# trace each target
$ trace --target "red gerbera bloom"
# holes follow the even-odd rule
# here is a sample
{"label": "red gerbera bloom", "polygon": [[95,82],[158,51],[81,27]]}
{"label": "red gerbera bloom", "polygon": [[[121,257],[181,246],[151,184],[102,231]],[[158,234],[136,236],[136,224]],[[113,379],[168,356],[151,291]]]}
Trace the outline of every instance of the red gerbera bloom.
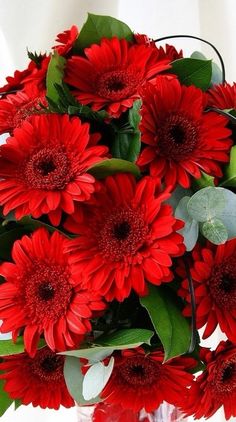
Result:
{"label": "red gerbera bloom", "polygon": [[56,354],[46,347],[37,351],[35,357],[31,358],[25,353],[4,357],[3,363],[0,363],[0,371],[5,371],[0,374],[0,379],[5,380],[4,389],[12,399],[19,399],[25,405],[32,404],[34,407],[39,406],[42,408],[59,409],[61,404],[67,408],[74,406],[74,402],[67,389],[63,375],[64,357]]}
{"label": "red gerbera bloom", "polygon": [[[222,330],[231,341],[236,342],[236,238],[217,247],[209,243],[207,247],[196,246],[192,254],[193,260],[191,272],[194,285],[197,309],[196,308],[197,327],[200,328],[207,324],[202,338],[208,338],[214,331],[218,324]],[[179,292],[180,295],[189,302],[191,301],[188,290],[188,281],[185,279]],[[184,315],[191,316],[191,307],[189,303],[184,311]],[[181,267],[177,270],[181,276],[186,277],[185,270]]]}
{"label": "red gerbera bloom", "polygon": [[88,168],[102,159],[107,152],[107,147],[103,146],[88,147],[90,137],[88,123],[82,124],[79,118],[70,119],[68,115],[44,114],[39,116],[34,115],[19,128],[14,131],[14,136],[7,139],[6,144],[0,147],[1,156],[0,163],[0,204],[4,206],[4,215],[8,214],[11,210],[15,210],[17,220],[30,213],[35,219],[46,213],[53,225],[59,225],[62,211],[69,214],[74,212],[74,201],[86,201],[94,190],[95,178],[87,172]]}
{"label": "red gerbera bloom", "polygon": [[140,126],[143,143],[148,145],[141,153],[137,163],[141,166],[150,165],[150,172],[152,176],[164,177],[166,185],[174,187],[178,183],[186,188],[190,186],[190,176],[201,178],[201,170],[213,176],[222,177],[222,172],[218,162],[226,163],[229,159],[229,152],[232,142],[229,138],[231,131],[224,126],[228,123],[227,119],[213,112],[203,114],[206,98],[205,94],[199,89],[193,86],[188,87],[180,85],[179,81],[175,78],[157,77],[155,85],[147,83],[143,91],[143,106],[141,111],[142,119]]}
{"label": "red gerbera bloom", "polygon": [[43,113],[42,105],[46,107],[47,103],[44,92],[43,93],[36,88],[31,90],[28,92],[20,91],[14,95],[7,95],[4,99],[0,100],[0,134],[5,133],[13,133],[14,128],[21,126],[22,122],[27,119],[33,114]]}
{"label": "red gerbera bloom", "polygon": [[141,348],[137,348],[114,353],[115,362],[112,374],[107,384],[101,393],[101,398],[103,398],[105,404],[118,405],[125,409],[129,409],[135,412],[145,409],[148,413],[157,409],[164,400],[178,407],[183,399],[184,392],[193,379],[192,374],[188,373],[187,369],[195,366],[195,360],[191,358],[185,358],[183,357],[172,359],[163,364],[164,354],[162,351],[158,351],[147,353]]}
{"label": "red gerbera bloom", "polygon": [[130,44],[127,40],[115,38],[109,39],[103,38],[100,45],[93,44],[90,48],[85,48],[85,57],[74,56],[67,61],[65,81],[75,88],[74,94],[79,101],[83,104],[90,104],[93,110],[99,110],[105,108],[110,115],[114,117],[119,117],[121,113],[133,106],[133,103],[139,96],[138,92],[141,85],[147,80],[153,77],[158,73],[170,67],[169,60],[159,60],[152,47],[145,45]]}
{"label": "red gerbera bloom", "polygon": [[33,357],[36,352],[36,348],[41,334],[43,334],[50,349],[63,351],[67,348],[76,347],[82,336],[91,330],[91,325],[89,320],[92,316],[92,311],[105,309],[105,305],[99,294],[92,292],[82,281],[82,275],[75,274],[73,264],[68,264],[68,256],[65,252],[66,238],[57,232],[53,233],[51,237],[47,231],[42,228],[33,233],[31,237],[25,236],[13,244],[12,258],[15,263],[4,262],[0,267],[0,273],[6,280],[0,287],[0,318],[3,322],[0,328],[0,332],[5,333],[13,330],[13,338],[16,338],[20,329],[24,328],[24,342],[26,351]]}
{"label": "red gerbera bloom", "polygon": [[[175,232],[182,227],[182,222],[173,218],[172,209],[169,205],[163,203],[170,195],[166,192],[155,194],[156,185],[153,179],[146,177],[137,183],[133,175],[127,174],[118,174],[105,179],[104,188],[96,194],[90,207],[80,210],[83,214],[83,221],[74,223],[76,233],[81,233],[79,237],[72,240],[68,246],[68,250],[72,252],[71,261],[76,264],[79,273],[83,273],[86,279],[92,283],[90,284],[110,301],[114,298],[122,302],[128,296],[132,288],[140,295],[147,295],[147,285],[145,279],[156,285],[171,281],[173,277],[170,268],[172,264],[171,257],[180,255],[184,252],[183,237]],[[70,221],[69,228],[73,231],[73,225]]]}
{"label": "red gerbera bloom", "polygon": [[72,49],[73,45],[79,34],[77,26],[73,25],[69,30],[65,30],[63,33],[59,33],[57,36],[56,41],[57,42],[61,44],[53,47],[51,48],[55,49],[58,53],[60,55],[65,55]]}
{"label": "red gerbera bloom", "polygon": [[43,55],[39,64],[37,65],[34,61],[30,61],[27,69],[20,71],[16,70],[13,76],[6,77],[7,82],[4,86],[0,88],[0,93],[5,93],[11,91],[17,91],[23,89],[27,87],[29,90],[36,87],[41,90],[45,90],[46,86],[46,74],[50,57],[45,55]]}
{"label": "red gerbera bloom", "polygon": [[208,105],[212,107],[215,107],[221,109],[236,109],[236,83],[233,83],[233,85],[228,84],[230,83],[225,82],[224,84],[214,85],[214,87],[209,90],[208,93]]}
{"label": "red gerbera bloom", "polygon": [[216,350],[214,352],[207,349],[203,349],[200,354],[202,360],[206,363],[206,368],[201,375],[198,376],[196,380],[192,382],[191,387],[188,391],[183,407],[184,411],[187,415],[194,415],[198,420],[202,417],[206,418],[210,417],[223,405],[226,421],[232,416],[236,416],[236,347],[232,343],[221,341]]}

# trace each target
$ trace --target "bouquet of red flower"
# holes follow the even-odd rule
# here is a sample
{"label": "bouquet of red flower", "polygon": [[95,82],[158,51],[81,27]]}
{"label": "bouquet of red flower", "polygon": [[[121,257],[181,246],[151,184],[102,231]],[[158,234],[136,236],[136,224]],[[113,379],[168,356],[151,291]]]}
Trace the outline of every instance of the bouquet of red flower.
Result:
{"label": "bouquet of red flower", "polygon": [[[0,410],[2,415],[11,403],[58,409],[60,405],[71,407],[77,402],[80,406],[96,404],[93,421],[110,421],[112,415],[120,422],[141,420],[140,412],[152,413],[165,401],[178,408],[185,414],[198,418],[212,416],[223,404],[226,418],[236,415],[236,197],[236,149],[234,145],[236,114],[236,88],[225,82],[224,68],[221,57],[222,70],[200,53],[195,52],[191,58],[186,58],[171,45],[163,47],[145,35],[133,34],[127,25],[112,17],[90,15],[80,31],[74,26],[57,37],[57,44],[50,55],[27,52],[31,62],[26,69],[15,73],[0,90],[0,134],[6,134],[0,149],[0,202],[1,208],[0,247],[0,332],[9,336],[0,340]],[[205,339],[218,327],[228,337],[214,351],[201,347],[197,330],[203,327]]]}

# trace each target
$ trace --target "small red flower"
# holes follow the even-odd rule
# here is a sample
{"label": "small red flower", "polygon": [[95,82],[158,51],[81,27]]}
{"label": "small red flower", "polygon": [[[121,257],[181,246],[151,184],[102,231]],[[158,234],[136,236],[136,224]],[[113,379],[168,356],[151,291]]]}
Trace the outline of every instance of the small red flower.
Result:
{"label": "small red flower", "polygon": [[45,93],[43,93],[36,88],[32,89],[29,92],[25,91],[20,91],[13,95],[11,94],[6,96],[4,99],[0,100],[0,134],[4,133],[8,133],[12,134],[14,129],[21,126],[23,122],[29,118],[33,114],[38,114],[44,112],[42,106],[47,106],[47,102],[45,98]]}
{"label": "small red flower", "polygon": [[70,119],[68,115],[44,114],[43,115],[33,116],[14,132],[14,136],[7,139],[6,144],[0,147],[1,156],[0,161],[0,204],[4,206],[4,216],[14,209],[17,220],[30,213],[35,219],[46,213],[53,225],[59,225],[63,211],[69,214],[74,212],[74,202],[80,202],[89,199],[94,190],[95,178],[86,172],[92,165],[102,160],[107,152],[107,146],[87,146],[90,140],[89,123],[82,124],[79,118]]}
{"label": "small red flower", "polygon": [[215,107],[221,109],[236,109],[236,83],[233,83],[233,85],[228,84],[230,83],[225,82],[224,84],[214,85],[208,92],[208,105],[211,107]]}
{"label": "small red flower", "polygon": [[70,52],[71,48],[72,50],[73,45],[77,38],[79,33],[78,30],[77,26],[73,25],[69,30],[65,30],[64,32],[57,35],[56,42],[60,43],[60,45],[54,46],[53,49],[58,52],[58,54],[63,56]]}
{"label": "small red flower", "polygon": [[123,409],[128,409],[138,413],[142,409],[151,412],[157,409],[164,400],[175,406],[179,406],[187,389],[194,377],[186,371],[195,365],[195,360],[191,358],[187,358],[183,357],[172,359],[167,362],[163,363],[164,355],[163,351],[158,351],[147,353],[141,348],[137,348],[114,353],[115,362],[112,374],[107,384],[101,393],[101,397],[105,404],[118,405]]}
{"label": "small red flower", "polygon": [[61,404],[67,408],[74,406],[74,402],[67,389],[63,375],[64,357],[56,354],[46,347],[37,351],[35,357],[31,358],[25,353],[4,357],[3,361],[0,365],[0,379],[5,380],[4,389],[12,399],[19,399],[25,405],[32,404],[34,407],[39,406],[44,409],[47,408],[58,410]]}
{"label": "small red flower", "polygon": [[191,387],[188,391],[183,407],[184,412],[188,415],[194,415],[195,419],[208,418],[215,414],[218,409],[223,405],[226,421],[232,416],[236,416],[236,347],[232,343],[221,341],[215,351],[211,351],[207,349],[202,349],[201,354],[201,358],[206,365],[206,368],[201,375],[198,376],[196,380],[192,382]]}
{"label": "small red flower", "polygon": [[[194,285],[197,310],[196,308],[197,327],[200,328],[206,325],[203,336],[203,338],[209,337],[214,331],[218,324],[222,330],[231,341],[236,342],[236,240],[233,239],[217,247],[209,243],[206,247],[196,246],[192,254],[193,262],[191,269],[191,274]],[[188,289],[188,280],[185,278],[179,291],[179,295],[183,297],[187,302],[191,302]],[[189,303],[184,311],[184,315],[191,316],[191,307]],[[178,272],[182,277],[186,277],[185,270],[180,266]]]}
{"label": "small red flower", "polygon": [[140,126],[143,143],[148,145],[141,153],[137,163],[141,166],[150,166],[151,175],[164,178],[166,185],[174,188],[177,183],[186,188],[190,186],[190,176],[201,178],[201,170],[213,176],[222,177],[222,172],[219,164],[229,162],[229,153],[232,142],[229,138],[231,131],[225,127],[228,123],[227,119],[213,112],[203,113],[206,102],[206,95],[199,89],[193,86],[181,86],[176,78],[163,77],[157,77],[155,85],[148,82],[143,90],[143,106],[141,112],[142,118]]}
{"label": "small red flower", "polygon": [[172,257],[181,255],[184,251],[183,238],[177,232],[182,226],[182,222],[173,218],[172,209],[169,205],[163,203],[169,196],[168,192],[156,193],[156,185],[153,179],[146,177],[137,183],[134,176],[126,174],[117,174],[106,179],[102,189],[94,196],[91,205],[81,209],[78,217],[73,226],[72,217],[66,227],[81,235],[69,243],[68,250],[72,253],[71,260],[77,267],[79,273],[83,273],[87,281],[109,301],[115,299],[122,301],[129,296],[132,288],[140,295],[147,294],[147,281],[157,285],[171,281],[173,276],[170,268],[172,264]]}
{"label": "small red flower", "polygon": [[170,67],[169,60],[159,60],[153,48],[148,45],[144,45],[130,44],[127,40],[115,38],[109,39],[102,39],[100,45],[93,44],[90,48],[86,48],[84,52],[86,57],[74,56],[67,61],[65,81],[75,89],[74,94],[79,101],[83,104],[90,104],[93,110],[106,109],[109,114],[113,117],[119,117],[121,113],[132,107],[133,103],[139,96],[138,91],[145,81],[153,77],[158,73]]}
{"label": "small red flower", "polygon": [[75,348],[81,340],[83,335],[91,330],[90,319],[95,311],[104,309],[105,305],[99,294],[95,293],[83,283],[83,275],[76,273],[73,264],[69,264],[65,248],[67,241],[65,237],[56,232],[51,235],[44,229],[39,229],[30,236],[25,236],[13,244],[12,257],[14,263],[5,262],[0,267],[0,273],[6,280],[0,287],[0,318],[3,322],[0,328],[0,332],[5,333],[13,330],[14,340],[17,336],[20,329],[24,329],[24,339],[25,349],[31,357],[35,355],[39,338],[43,334],[48,345],[53,351],[57,350],[62,351],[68,348]]}

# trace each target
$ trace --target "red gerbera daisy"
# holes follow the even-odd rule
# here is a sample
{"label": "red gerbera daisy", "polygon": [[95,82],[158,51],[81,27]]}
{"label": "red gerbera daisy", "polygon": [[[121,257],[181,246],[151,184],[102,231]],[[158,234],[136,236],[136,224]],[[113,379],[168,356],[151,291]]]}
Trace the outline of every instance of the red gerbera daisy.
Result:
{"label": "red gerbera daisy", "polygon": [[[170,269],[172,262],[171,257],[180,255],[184,252],[183,237],[175,232],[182,227],[182,223],[174,218],[172,214],[172,208],[162,202],[170,196],[167,192],[156,194],[156,185],[153,179],[146,177],[137,183],[134,177],[129,174],[118,174],[105,179],[104,188],[94,196],[92,205],[81,211],[83,215],[83,222],[75,222],[75,232],[81,235],[77,238],[72,240],[68,246],[68,250],[72,252],[71,261],[76,264],[79,273],[83,273],[86,279],[91,281],[91,285],[109,300],[115,299],[122,301],[129,295],[132,288],[140,295],[147,295],[147,285],[145,279],[154,284],[159,285],[163,282],[168,282],[172,280],[172,273]],[[74,229],[70,221],[69,228]]]}
{"label": "red gerbera daisy", "polygon": [[69,30],[65,30],[63,33],[59,33],[57,36],[56,41],[57,42],[61,44],[53,47],[51,48],[55,49],[58,53],[60,55],[65,55],[72,49],[73,45],[79,34],[77,26],[73,25]]}
{"label": "red gerbera daisy", "polygon": [[228,84],[230,83],[225,82],[224,84],[214,85],[208,92],[208,105],[212,107],[215,107],[221,109],[236,109],[236,83],[233,83],[233,85]]}
{"label": "red gerbera daisy", "polygon": [[195,365],[195,360],[191,358],[185,358],[183,357],[172,359],[163,364],[164,354],[162,351],[158,351],[147,353],[141,348],[120,351],[114,354],[115,363],[111,377],[101,393],[101,398],[103,398],[105,404],[118,405],[125,409],[129,409],[136,413],[144,408],[147,412],[151,412],[157,409],[164,400],[178,407],[183,399],[184,392],[194,378],[187,370]]}
{"label": "red gerbera daisy", "polygon": [[140,126],[143,143],[148,145],[142,152],[138,160],[140,166],[150,165],[150,172],[152,176],[164,177],[166,184],[173,187],[178,183],[186,188],[190,186],[190,176],[201,178],[201,170],[213,176],[222,177],[222,172],[218,163],[229,162],[229,152],[232,142],[229,138],[231,131],[225,127],[228,122],[226,118],[213,112],[203,114],[206,98],[205,94],[199,89],[193,86],[188,87],[180,85],[179,81],[175,78],[157,77],[155,85],[147,83],[143,91],[143,106],[141,111],[142,119]]}
{"label": "red gerbera daisy", "polygon": [[131,107],[133,103],[139,96],[138,92],[141,85],[147,80],[153,77],[158,73],[170,67],[169,60],[159,60],[152,47],[145,45],[130,44],[127,40],[115,38],[109,39],[103,38],[100,45],[93,44],[90,48],[85,49],[85,57],[74,56],[67,61],[65,81],[75,88],[74,94],[79,101],[83,104],[90,104],[93,110],[106,109],[109,114],[113,117],[119,117],[121,113]]}
{"label": "red gerbera daisy", "polygon": [[236,416],[236,347],[231,343],[222,341],[214,352],[207,349],[203,349],[200,354],[202,360],[206,363],[206,368],[201,375],[198,376],[196,380],[192,382],[191,387],[188,391],[183,407],[184,411],[187,415],[194,415],[198,420],[202,417],[206,418],[210,417],[223,405],[226,421],[232,416]]}
{"label": "red gerbera daisy", "polygon": [[0,371],[5,371],[0,374],[0,379],[5,380],[4,389],[12,399],[19,399],[25,405],[32,404],[34,407],[39,406],[42,408],[59,409],[61,404],[67,408],[74,406],[74,402],[67,389],[63,375],[64,357],[56,354],[46,347],[37,351],[35,357],[31,358],[25,353],[4,357],[3,363],[0,363]]}
{"label": "red gerbera daisy", "polygon": [[0,204],[4,206],[4,216],[14,209],[17,220],[30,213],[35,219],[46,213],[53,225],[59,225],[62,211],[69,214],[74,212],[74,201],[86,201],[94,190],[95,178],[87,172],[88,168],[102,159],[107,152],[107,148],[103,146],[88,147],[90,137],[88,123],[82,124],[79,118],[70,119],[68,115],[44,114],[39,116],[34,115],[19,128],[14,131],[14,136],[7,139],[6,144],[0,147],[1,156],[0,165]]}
{"label": "red gerbera daisy", "polygon": [[[196,246],[192,254],[193,260],[191,272],[194,285],[197,309],[196,308],[197,327],[200,328],[207,324],[202,338],[208,338],[214,331],[218,324],[222,330],[231,341],[236,342],[236,238],[217,247],[209,243],[207,247]],[[191,301],[188,290],[188,282],[186,278],[182,283],[182,287],[178,293],[189,302]],[[185,309],[184,314],[190,316],[191,314],[191,307],[189,303]],[[184,269],[180,267],[178,271],[181,276],[186,277]]]}
{"label": "red gerbera daisy", "polygon": [[44,92],[43,93],[36,88],[31,90],[28,92],[20,91],[14,95],[7,95],[4,99],[0,100],[0,134],[5,133],[13,133],[14,128],[21,126],[22,122],[27,119],[33,114],[43,113],[42,105],[46,107],[47,103]]}
{"label": "red gerbera daisy", "polygon": [[24,342],[26,351],[33,357],[36,352],[36,348],[41,334],[43,334],[48,345],[52,350],[62,350],[77,346],[83,335],[91,330],[91,325],[89,320],[92,316],[92,311],[105,309],[105,305],[99,294],[92,292],[82,281],[82,275],[75,274],[73,264],[68,264],[68,256],[65,252],[66,238],[57,232],[53,233],[51,237],[47,231],[42,228],[33,233],[31,237],[25,236],[14,243],[12,251],[12,258],[15,263],[4,262],[0,267],[0,273],[6,280],[0,287],[0,318],[3,322],[0,328],[0,332],[5,333],[13,330],[13,339],[17,337],[19,330],[24,328]]}

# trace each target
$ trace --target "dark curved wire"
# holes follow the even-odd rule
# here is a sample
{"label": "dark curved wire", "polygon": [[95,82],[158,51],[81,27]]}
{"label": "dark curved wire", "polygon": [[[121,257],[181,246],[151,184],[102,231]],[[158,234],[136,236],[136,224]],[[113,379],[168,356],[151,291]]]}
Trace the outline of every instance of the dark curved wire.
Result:
{"label": "dark curved wire", "polygon": [[198,40],[208,45],[214,50],[217,55],[220,62],[222,73],[222,82],[223,84],[226,80],[225,75],[225,67],[223,59],[217,48],[211,43],[208,41],[199,37],[191,35],[170,35],[172,36],[167,36],[156,39],[154,42],[158,42],[169,39],[178,38],[189,38]]}
{"label": "dark curved wire", "polygon": [[191,339],[189,348],[188,352],[190,353],[193,352],[196,346],[197,340],[196,316],[196,304],[194,290],[193,282],[190,270],[188,259],[186,255],[183,258],[184,263],[188,281],[191,300]]}

